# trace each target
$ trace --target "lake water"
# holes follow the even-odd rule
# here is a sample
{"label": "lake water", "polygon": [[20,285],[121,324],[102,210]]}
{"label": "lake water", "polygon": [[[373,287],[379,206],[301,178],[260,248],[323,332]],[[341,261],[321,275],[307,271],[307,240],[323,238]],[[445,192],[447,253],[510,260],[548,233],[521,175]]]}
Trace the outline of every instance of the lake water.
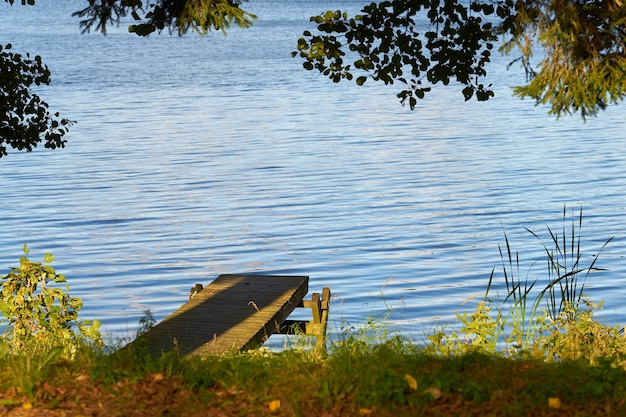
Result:
{"label": "lake water", "polygon": [[[584,212],[582,241],[586,264],[609,237],[615,236],[597,263],[608,270],[590,276],[588,292],[595,300],[606,300],[602,317],[612,324],[626,321],[625,297],[626,133],[622,107],[613,107],[585,124],[576,116],[556,120],[543,109],[512,97],[509,87],[525,80],[521,70],[505,71],[506,59],[492,63],[497,97],[485,103],[464,102],[459,88],[439,89],[412,111],[399,105],[394,86],[335,84],[320,75],[302,70],[300,61],[289,56],[303,30],[311,28],[307,17],[328,9],[356,10],[368,1],[252,1],[245,6],[260,17],[252,29],[197,36],[152,36],[147,39],[128,34],[125,26],[111,29],[107,37],[97,33],[81,35],[77,19],[70,16],[86,2],[82,0],[38,0],[36,8],[0,4],[0,42],[41,55],[52,71],[54,83],[40,92],[52,109],[75,121],[64,150],[11,153],[0,161],[1,206],[0,261],[2,268],[17,265],[24,242],[30,246],[32,258],[40,261],[45,251],[56,255],[55,267],[68,278],[73,294],[84,298],[83,318],[99,318],[111,338],[132,337],[146,308],[160,320],[185,302],[194,283],[208,283],[219,274],[245,272],[309,275],[311,292],[330,286],[335,296],[331,309],[331,330],[339,329],[344,321],[354,326],[385,315],[402,332],[419,337],[436,323],[453,323],[455,312],[471,308],[463,301],[483,294],[492,269],[500,265],[498,248],[505,230],[514,249],[519,250],[525,276],[531,263],[542,257],[542,244],[523,229],[528,227],[549,239],[545,225],[561,230],[563,206]],[[530,269],[529,278],[546,276],[543,260]]]}

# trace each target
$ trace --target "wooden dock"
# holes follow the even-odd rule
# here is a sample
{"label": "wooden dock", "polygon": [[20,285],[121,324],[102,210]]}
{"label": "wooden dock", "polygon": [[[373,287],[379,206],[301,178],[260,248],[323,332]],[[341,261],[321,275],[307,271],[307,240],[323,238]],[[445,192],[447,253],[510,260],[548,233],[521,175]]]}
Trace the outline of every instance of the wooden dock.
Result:
{"label": "wooden dock", "polygon": [[[284,276],[268,275],[222,274],[205,288],[198,284],[193,290],[189,301],[142,336],[150,354],[158,355],[175,349],[182,354],[217,355],[236,352],[258,347],[273,333],[285,333],[290,334],[300,331],[317,337],[317,345],[325,344],[326,322],[328,314],[330,290],[325,288],[322,298],[316,292],[311,300],[303,300],[308,291],[309,276]],[[290,328],[284,327],[288,317],[297,306],[312,308],[313,318],[312,322],[288,322]]]}

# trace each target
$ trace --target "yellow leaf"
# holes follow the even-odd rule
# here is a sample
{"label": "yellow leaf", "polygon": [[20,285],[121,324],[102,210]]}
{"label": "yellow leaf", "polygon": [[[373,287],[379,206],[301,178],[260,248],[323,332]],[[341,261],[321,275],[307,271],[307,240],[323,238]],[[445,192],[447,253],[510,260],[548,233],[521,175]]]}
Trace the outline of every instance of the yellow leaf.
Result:
{"label": "yellow leaf", "polygon": [[156,373],[152,375],[153,380],[156,382],[158,382],[164,379],[165,378],[163,374],[161,373]]}
{"label": "yellow leaf", "polygon": [[85,374],[80,374],[82,375],[78,375],[75,379],[79,382],[84,382],[88,380],[89,378],[89,376]]}
{"label": "yellow leaf", "polygon": [[273,412],[277,410],[281,407],[281,401],[279,400],[273,400],[268,402],[268,407],[270,412]]}
{"label": "yellow leaf", "polygon": [[405,374],[404,377],[408,385],[411,390],[417,390],[418,386],[417,380],[412,376],[409,374]]}
{"label": "yellow leaf", "polygon": [[554,409],[559,409],[561,406],[560,398],[556,397],[557,398],[550,397],[548,400],[548,404],[549,408]]}
{"label": "yellow leaf", "polygon": [[424,394],[430,394],[433,399],[436,400],[437,400],[442,397],[442,393],[438,388],[432,387],[423,391]]}
{"label": "yellow leaf", "polygon": [[26,410],[29,410],[33,408],[33,405],[29,402],[25,402],[27,403],[22,404],[22,408]]}
{"label": "yellow leaf", "polygon": [[373,410],[371,409],[366,408],[362,408],[358,410],[359,414],[361,414],[368,415],[373,413]]}

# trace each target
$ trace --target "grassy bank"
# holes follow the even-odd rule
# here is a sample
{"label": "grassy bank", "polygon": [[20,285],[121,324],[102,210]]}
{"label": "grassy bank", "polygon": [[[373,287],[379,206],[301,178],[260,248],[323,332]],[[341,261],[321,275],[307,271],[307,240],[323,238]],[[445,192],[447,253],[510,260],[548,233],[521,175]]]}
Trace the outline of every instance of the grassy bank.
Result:
{"label": "grassy bank", "polygon": [[323,358],[304,351],[287,351],[277,354],[260,351],[219,358],[183,358],[172,354],[155,360],[139,352],[120,351],[110,354],[91,349],[81,350],[70,360],[57,353],[18,355],[5,355],[0,361],[0,415],[49,416],[366,416],[626,416],[626,372],[607,361],[592,366],[582,360],[553,362],[504,358],[500,356],[471,353],[455,356],[428,355],[414,345],[399,338],[372,344],[354,338],[334,344],[328,356]]}

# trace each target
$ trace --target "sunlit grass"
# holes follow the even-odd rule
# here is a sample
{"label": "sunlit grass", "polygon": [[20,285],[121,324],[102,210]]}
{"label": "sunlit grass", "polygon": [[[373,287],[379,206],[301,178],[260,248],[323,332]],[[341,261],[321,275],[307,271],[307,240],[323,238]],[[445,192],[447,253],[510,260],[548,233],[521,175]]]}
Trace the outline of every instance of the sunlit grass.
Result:
{"label": "sunlit grass", "polygon": [[0,358],[0,412],[22,407],[58,410],[77,415],[93,409],[107,410],[102,415],[124,414],[134,407],[146,415],[187,412],[191,415],[201,415],[202,410],[219,410],[224,415],[409,415],[416,416],[483,415],[553,415],[557,408],[566,415],[594,415],[599,411],[610,409],[614,415],[623,415],[626,390],[626,371],[606,361],[598,361],[592,366],[582,360],[561,360],[554,362],[534,359],[512,360],[499,355],[476,353],[446,356],[429,354],[421,347],[397,335],[376,342],[347,334],[342,339],[331,344],[328,357],[323,358],[308,350],[288,350],[277,353],[262,350],[220,357],[182,357],[175,354],[154,358],[138,350],[117,350],[113,352],[91,349],[82,350],[71,360],[46,355],[30,356],[8,354]]}

